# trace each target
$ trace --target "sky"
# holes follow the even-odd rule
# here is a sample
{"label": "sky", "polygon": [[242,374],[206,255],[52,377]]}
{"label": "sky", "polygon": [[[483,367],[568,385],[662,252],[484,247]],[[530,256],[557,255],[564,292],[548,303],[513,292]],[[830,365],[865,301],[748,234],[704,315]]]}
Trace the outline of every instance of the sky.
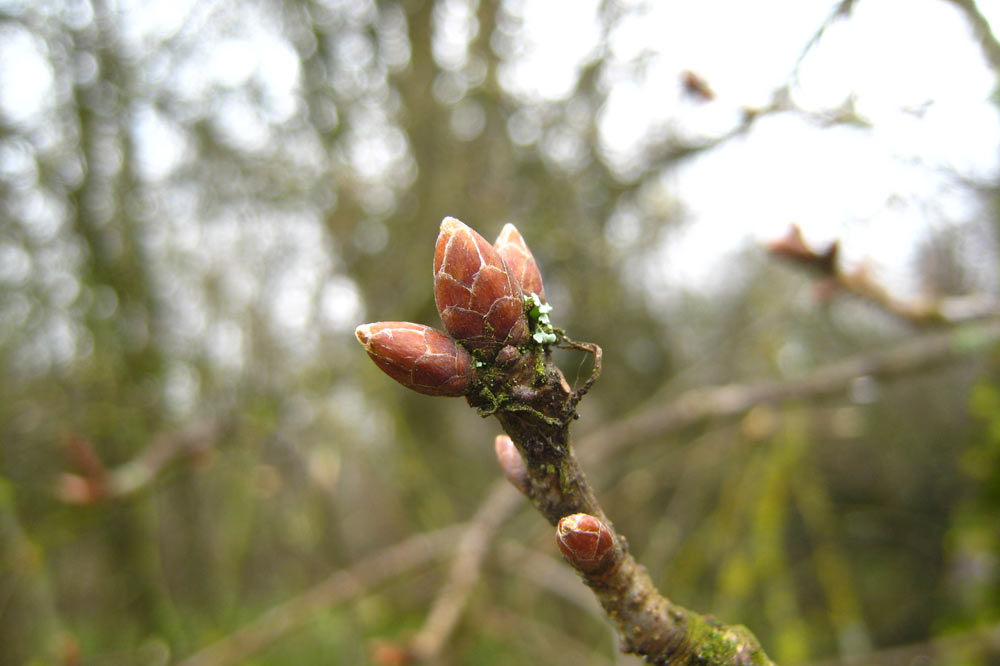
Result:
{"label": "sky", "polygon": [[[625,175],[659,131],[696,139],[722,135],[739,124],[744,109],[767,107],[776,89],[787,86],[791,102],[798,110],[821,115],[850,101],[867,127],[827,127],[798,113],[777,114],[757,122],[751,132],[666,174],[662,199],[680,197],[689,220],[680,233],[668,239],[649,263],[646,278],[664,287],[719,288],[718,276],[734,279],[726,269],[735,250],[781,235],[793,221],[801,226],[808,240],[820,246],[839,238],[846,263],[869,265],[887,284],[909,296],[919,290],[911,264],[918,241],[936,229],[985,217],[962,181],[995,182],[1000,174],[1000,115],[990,97],[998,86],[961,12],[942,0],[886,0],[858,2],[850,19],[831,21],[817,41],[810,42],[837,3],[813,0],[788,0],[752,3],[707,0],[700,2],[635,2],[632,14],[612,30],[608,57],[619,75],[609,77],[610,98],[600,113],[601,138],[610,159]],[[578,63],[591,55],[597,38],[596,1],[543,3],[519,2],[525,17],[525,56],[504,82],[523,98],[558,99],[570,90]],[[696,72],[717,95],[708,103],[685,99],[680,77],[685,70]],[[1000,0],[979,2],[994,26],[1000,25]],[[611,232],[621,241],[637,226],[624,215]],[[646,63],[638,73],[631,64],[641,57]]]}

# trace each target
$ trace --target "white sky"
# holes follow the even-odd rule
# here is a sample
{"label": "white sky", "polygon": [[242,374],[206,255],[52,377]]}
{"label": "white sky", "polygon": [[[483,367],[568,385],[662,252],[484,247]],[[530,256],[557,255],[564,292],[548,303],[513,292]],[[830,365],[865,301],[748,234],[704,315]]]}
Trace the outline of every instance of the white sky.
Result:
{"label": "white sky", "polygon": [[[765,106],[777,88],[788,84],[796,107],[820,113],[853,99],[857,113],[872,125],[871,129],[823,128],[790,113],[759,120],[752,133],[684,164],[666,177],[664,198],[680,198],[690,222],[649,263],[648,278],[667,287],[712,287],[716,276],[730,277],[728,251],[781,234],[793,220],[801,225],[808,239],[818,243],[840,238],[847,262],[870,262],[895,289],[914,291],[910,261],[918,239],[932,229],[979,216],[969,191],[955,187],[954,176],[993,182],[999,176],[1000,126],[996,105],[988,101],[996,83],[963,16],[949,3],[938,0],[860,0],[850,18],[832,23],[802,62],[796,76],[793,65],[816,30],[837,3],[823,0],[774,0],[750,3],[704,0],[700,2],[638,2],[635,14],[621,22],[610,35],[610,63],[620,74],[607,82],[612,92],[600,116],[601,139],[625,175],[658,130],[695,138],[721,134],[738,123],[742,108]],[[595,0],[519,3],[526,23],[525,57],[501,80],[524,99],[559,99],[570,90],[579,62],[590,54],[596,37]],[[705,77],[718,96],[707,105],[683,99],[680,81],[684,69]],[[995,23],[1000,19],[1000,1],[980,2]],[[637,72],[633,62],[644,56],[646,65]]]}

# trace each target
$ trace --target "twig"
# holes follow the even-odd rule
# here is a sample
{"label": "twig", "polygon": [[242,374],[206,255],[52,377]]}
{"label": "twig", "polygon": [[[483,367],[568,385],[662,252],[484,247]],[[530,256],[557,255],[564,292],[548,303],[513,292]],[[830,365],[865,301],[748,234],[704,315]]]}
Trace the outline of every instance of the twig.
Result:
{"label": "twig", "polygon": [[379,583],[432,561],[451,549],[457,537],[467,529],[467,524],[458,524],[435,531],[416,535],[367,557],[348,568],[336,572],[301,595],[269,609],[256,618],[225,637],[211,644],[180,662],[177,666],[223,666],[239,663],[251,655],[263,649],[290,631],[308,622],[316,613],[360,595]]}
{"label": "twig", "polygon": [[799,71],[804,60],[820,41],[828,29],[835,23],[845,18],[850,17],[857,0],[842,0],[824,21],[809,40],[797,58],[793,71],[793,82],[797,82]]}
{"label": "twig", "polygon": [[82,506],[122,499],[140,491],[152,483],[171,462],[179,458],[200,458],[210,449],[218,436],[220,425],[213,421],[196,425],[176,434],[160,436],[154,439],[146,449],[132,460],[110,469],[106,467],[88,438],[77,434],[68,435],[65,442],[66,453],[78,474],[65,473],[58,476],[54,492],[55,496],[66,503]]}
{"label": "twig", "polygon": [[951,325],[974,319],[997,315],[1000,311],[1000,306],[995,299],[984,295],[977,295],[908,301],[896,298],[882,285],[876,282],[863,266],[852,272],[845,272],[838,262],[839,244],[835,241],[822,251],[817,251],[806,244],[799,226],[792,223],[784,236],[767,244],[768,249],[774,254],[813,271],[823,278],[817,286],[824,296],[839,291],[848,293],[867,301],[903,320],[916,326]]}
{"label": "twig", "polygon": [[995,35],[986,16],[982,13],[974,0],[948,0],[962,11],[971,25],[974,36],[978,39],[984,56],[990,64],[995,73],[1000,71],[1000,40]]}
{"label": "twig", "polygon": [[508,573],[526,578],[538,587],[564,599],[603,623],[605,616],[593,596],[580,586],[578,580],[559,560],[539,551],[528,548],[517,541],[509,539],[500,544],[500,553],[499,561]]}
{"label": "twig", "polygon": [[560,336],[563,343],[560,347],[566,349],[573,349],[583,351],[593,355],[594,361],[594,366],[591,374],[581,387],[570,394],[569,404],[574,410],[576,406],[589,390],[600,376],[602,369],[602,364],[603,352],[600,346],[594,343],[584,342],[579,342],[571,339],[562,332]]}
{"label": "twig", "polygon": [[[984,351],[1000,340],[1000,321],[983,326],[968,324],[952,332],[928,334],[884,351],[863,354],[822,367],[804,376],[782,381],[737,384],[693,390],[681,395],[665,405],[660,401],[649,405],[642,411],[584,437],[579,444],[586,463],[596,464],[632,443],[654,439],[710,419],[721,419],[739,416],[758,404],[772,404],[793,399],[806,400],[834,395],[844,392],[856,378],[868,376],[889,380],[942,365],[968,355]],[[476,579],[464,577],[465,593],[457,594],[454,579],[460,570],[479,569],[480,563],[465,562],[462,566],[452,565],[452,580],[447,584],[450,627],[440,620],[435,621],[438,638],[435,650],[426,652],[425,659],[437,656],[460,617],[461,605],[467,602]],[[493,513],[494,530],[476,532],[477,537],[493,538],[500,523],[511,515],[517,504],[512,504],[508,511]],[[513,499],[517,496],[502,481],[492,488],[482,506],[491,505],[495,493],[505,490]],[[489,543],[483,543],[482,548],[466,551],[482,559]],[[481,508],[476,512],[477,520],[490,514]],[[444,603],[439,596],[434,608]]]}
{"label": "twig", "polygon": [[499,528],[521,503],[522,498],[508,483],[500,482],[493,486],[487,497],[462,533],[447,579],[436,598],[421,629],[410,641],[409,650],[414,658],[426,661],[436,659],[455,627],[475,584],[479,578],[481,564],[489,545]]}
{"label": "twig", "polygon": [[635,442],[646,442],[711,419],[731,418],[742,414],[758,404],[772,404],[789,400],[805,400],[837,395],[848,389],[854,380],[864,377],[886,380],[939,366],[961,358],[987,351],[1000,341],[1000,318],[987,321],[970,323],[942,332],[928,333],[885,350],[856,356],[821,367],[808,374],[793,379],[728,385],[691,390],[682,394],[665,405],[660,401],[648,405],[643,409],[582,439],[579,446],[590,462],[612,456],[620,449]]}
{"label": "twig", "polygon": [[[573,451],[569,431],[578,398],[552,359],[550,345],[559,341],[548,321],[548,308],[535,293],[522,292],[522,284],[542,284],[537,266],[519,234],[502,235],[495,247],[461,221],[447,216],[442,222],[435,248],[433,265],[435,303],[448,335],[419,323],[388,321],[360,325],[355,334],[374,363],[391,377],[410,389],[429,395],[463,396],[482,416],[495,415],[527,467],[526,496],[549,523],[562,529],[566,516],[583,515],[602,526],[602,544],[611,546],[615,555],[613,571],[597,571],[581,565],[582,559],[571,560],[617,627],[623,652],[641,655],[651,663],[699,666],[740,666],[751,663],[763,666],[771,663],[751,633],[743,627],[727,627],[672,603],[658,592],[647,573],[631,556],[624,538],[615,533]],[[477,539],[469,561],[476,562],[485,540]],[[453,616],[460,607],[448,601],[441,617]],[[599,369],[599,353],[594,346],[595,369]],[[600,583],[593,576],[607,573]]]}

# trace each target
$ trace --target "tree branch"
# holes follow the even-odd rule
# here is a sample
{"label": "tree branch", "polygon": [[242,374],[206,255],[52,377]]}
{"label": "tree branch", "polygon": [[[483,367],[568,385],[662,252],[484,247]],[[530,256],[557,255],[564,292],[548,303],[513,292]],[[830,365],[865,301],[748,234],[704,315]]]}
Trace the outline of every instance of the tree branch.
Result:
{"label": "tree branch", "polygon": [[[516,228],[508,224],[494,245],[456,218],[443,219],[435,248],[433,266],[435,303],[448,335],[419,323],[388,321],[360,325],[355,334],[374,363],[396,381],[417,392],[437,396],[463,396],[483,416],[495,415],[527,467],[527,479],[508,462],[505,469],[550,524],[562,526],[566,517],[580,514],[600,524],[607,535],[602,544],[612,544],[616,559],[600,586],[593,576],[599,573],[572,560],[619,629],[623,651],[644,656],[649,663],[712,666],[771,663],[750,632],[741,627],[727,627],[673,604],[657,591],[645,570],[634,561],[624,538],[615,532],[573,452],[568,425],[577,418],[576,405],[600,371],[601,348],[591,343],[577,343],[552,326],[537,264]],[[574,392],[552,359],[551,346],[561,344],[584,349],[594,354],[594,374],[581,390]],[[476,540],[468,561],[473,562],[486,540]],[[442,618],[454,614],[452,602],[445,603]],[[474,569],[465,569],[459,578],[474,576]]]}
{"label": "tree branch", "polygon": [[[509,364],[514,369],[503,373],[502,368],[486,366],[477,380],[489,385],[467,396],[470,404],[482,410],[499,403],[505,406],[493,412],[525,461],[530,482],[526,494],[541,514],[561,531],[568,517],[583,515],[601,525],[606,534],[605,544],[609,544],[614,560],[593,570],[581,568],[579,561],[569,560],[580,571],[620,633],[622,651],[644,656],[651,664],[771,664],[751,633],[743,627],[728,627],[676,605],[657,591],[645,569],[629,553],[626,540],[615,531],[600,505],[572,449],[568,425],[575,415],[573,396],[547,350],[527,351],[528,362]],[[522,367],[533,368],[533,377],[526,383],[519,373]]]}
{"label": "tree branch", "polygon": [[983,13],[979,9],[975,0],[946,0],[961,10],[969,22],[974,36],[978,40],[984,56],[995,73],[1000,73],[1000,42],[994,34],[988,21]]}
{"label": "tree branch", "polygon": [[179,433],[157,436],[144,451],[129,461],[110,469],[106,467],[88,438],[74,433],[67,437],[64,444],[66,454],[78,473],[62,473],[57,479],[54,491],[57,498],[69,504],[86,505],[122,499],[130,496],[149,486],[170,463],[179,458],[197,459],[205,455],[219,435],[220,423],[210,421],[193,426]]}
{"label": "tree branch", "polygon": [[822,278],[816,285],[821,296],[828,297],[839,291],[858,297],[911,324],[920,327],[939,325],[952,325],[974,319],[996,316],[1000,311],[1000,305],[995,298],[980,294],[908,301],[894,297],[884,286],[876,282],[864,267],[851,272],[845,272],[838,262],[839,243],[834,242],[822,251],[814,250],[806,244],[799,225],[791,224],[785,236],[766,244],[772,254],[788,260],[813,272]]}
{"label": "tree branch", "polygon": [[521,497],[505,483],[497,483],[491,490],[486,499],[463,531],[455,552],[448,579],[439,592],[420,630],[409,642],[409,653],[414,658],[430,662],[437,658],[457,623],[475,584],[479,580],[481,564],[488,548],[499,528],[521,503]]}
{"label": "tree branch", "polygon": [[863,377],[887,380],[940,366],[970,356],[986,352],[1000,341],[1000,318],[970,323],[942,332],[928,333],[881,351],[862,354],[821,367],[803,376],[790,379],[726,385],[692,390],[684,393],[666,404],[657,400],[622,420],[594,432],[581,441],[581,450],[585,451],[589,462],[612,456],[620,449],[636,442],[646,442],[711,419],[737,417],[758,404],[773,404],[789,400],[804,400],[822,398],[839,394],[848,389],[854,380]]}
{"label": "tree branch", "polygon": [[430,562],[452,548],[457,537],[467,529],[467,524],[457,524],[432,532],[419,534],[376,553],[345,569],[339,570],[301,595],[269,609],[255,619],[223,638],[207,646],[180,662],[177,666],[225,666],[238,663],[271,644],[290,631],[308,622],[316,613],[360,595],[379,583]]}

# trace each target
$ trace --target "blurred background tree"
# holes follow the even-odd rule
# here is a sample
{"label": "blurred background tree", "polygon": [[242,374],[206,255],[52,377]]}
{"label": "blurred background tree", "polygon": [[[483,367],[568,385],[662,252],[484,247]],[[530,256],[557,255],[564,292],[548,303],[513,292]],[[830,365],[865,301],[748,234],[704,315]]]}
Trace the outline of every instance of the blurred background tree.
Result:
{"label": "blurred background tree", "polygon": [[[840,259],[910,299],[975,294],[996,316],[1000,134],[996,96],[1000,48],[985,1],[700,3],[351,0],[152,2],[3,0],[0,8],[0,664],[167,664],[179,661],[380,549],[470,519],[498,472],[489,446],[496,428],[460,403],[414,395],[382,377],[352,338],[357,323],[390,318],[437,324],[430,285],[432,246],[440,218],[456,215],[492,239],[505,222],[516,222],[542,266],[556,325],[605,349],[605,372],[585,403],[576,438],[652,410],[699,386],[798,377],[848,356],[899,346],[923,328],[859,298],[816,299],[811,276],[768,259],[755,241],[797,219],[811,238],[841,238]],[[889,381],[860,374],[832,396],[753,406],[618,446],[591,474],[610,513],[662,590],[680,603],[752,627],[777,662],[792,664],[854,656],[896,664],[932,652],[937,663],[986,664],[1000,661],[1000,480],[997,352],[963,327],[970,354]],[[551,530],[531,512],[522,510],[501,526],[460,624],[440,656],[452,664],[627,663],[567,567],[557,567]],[[246,657],[244,664],[389,663],[391,648],[419,630],[448,570],[442,552],[405,573],[316,609]],[[571,383],[588,374],[581,355],[565,355],[563,367]]]}

